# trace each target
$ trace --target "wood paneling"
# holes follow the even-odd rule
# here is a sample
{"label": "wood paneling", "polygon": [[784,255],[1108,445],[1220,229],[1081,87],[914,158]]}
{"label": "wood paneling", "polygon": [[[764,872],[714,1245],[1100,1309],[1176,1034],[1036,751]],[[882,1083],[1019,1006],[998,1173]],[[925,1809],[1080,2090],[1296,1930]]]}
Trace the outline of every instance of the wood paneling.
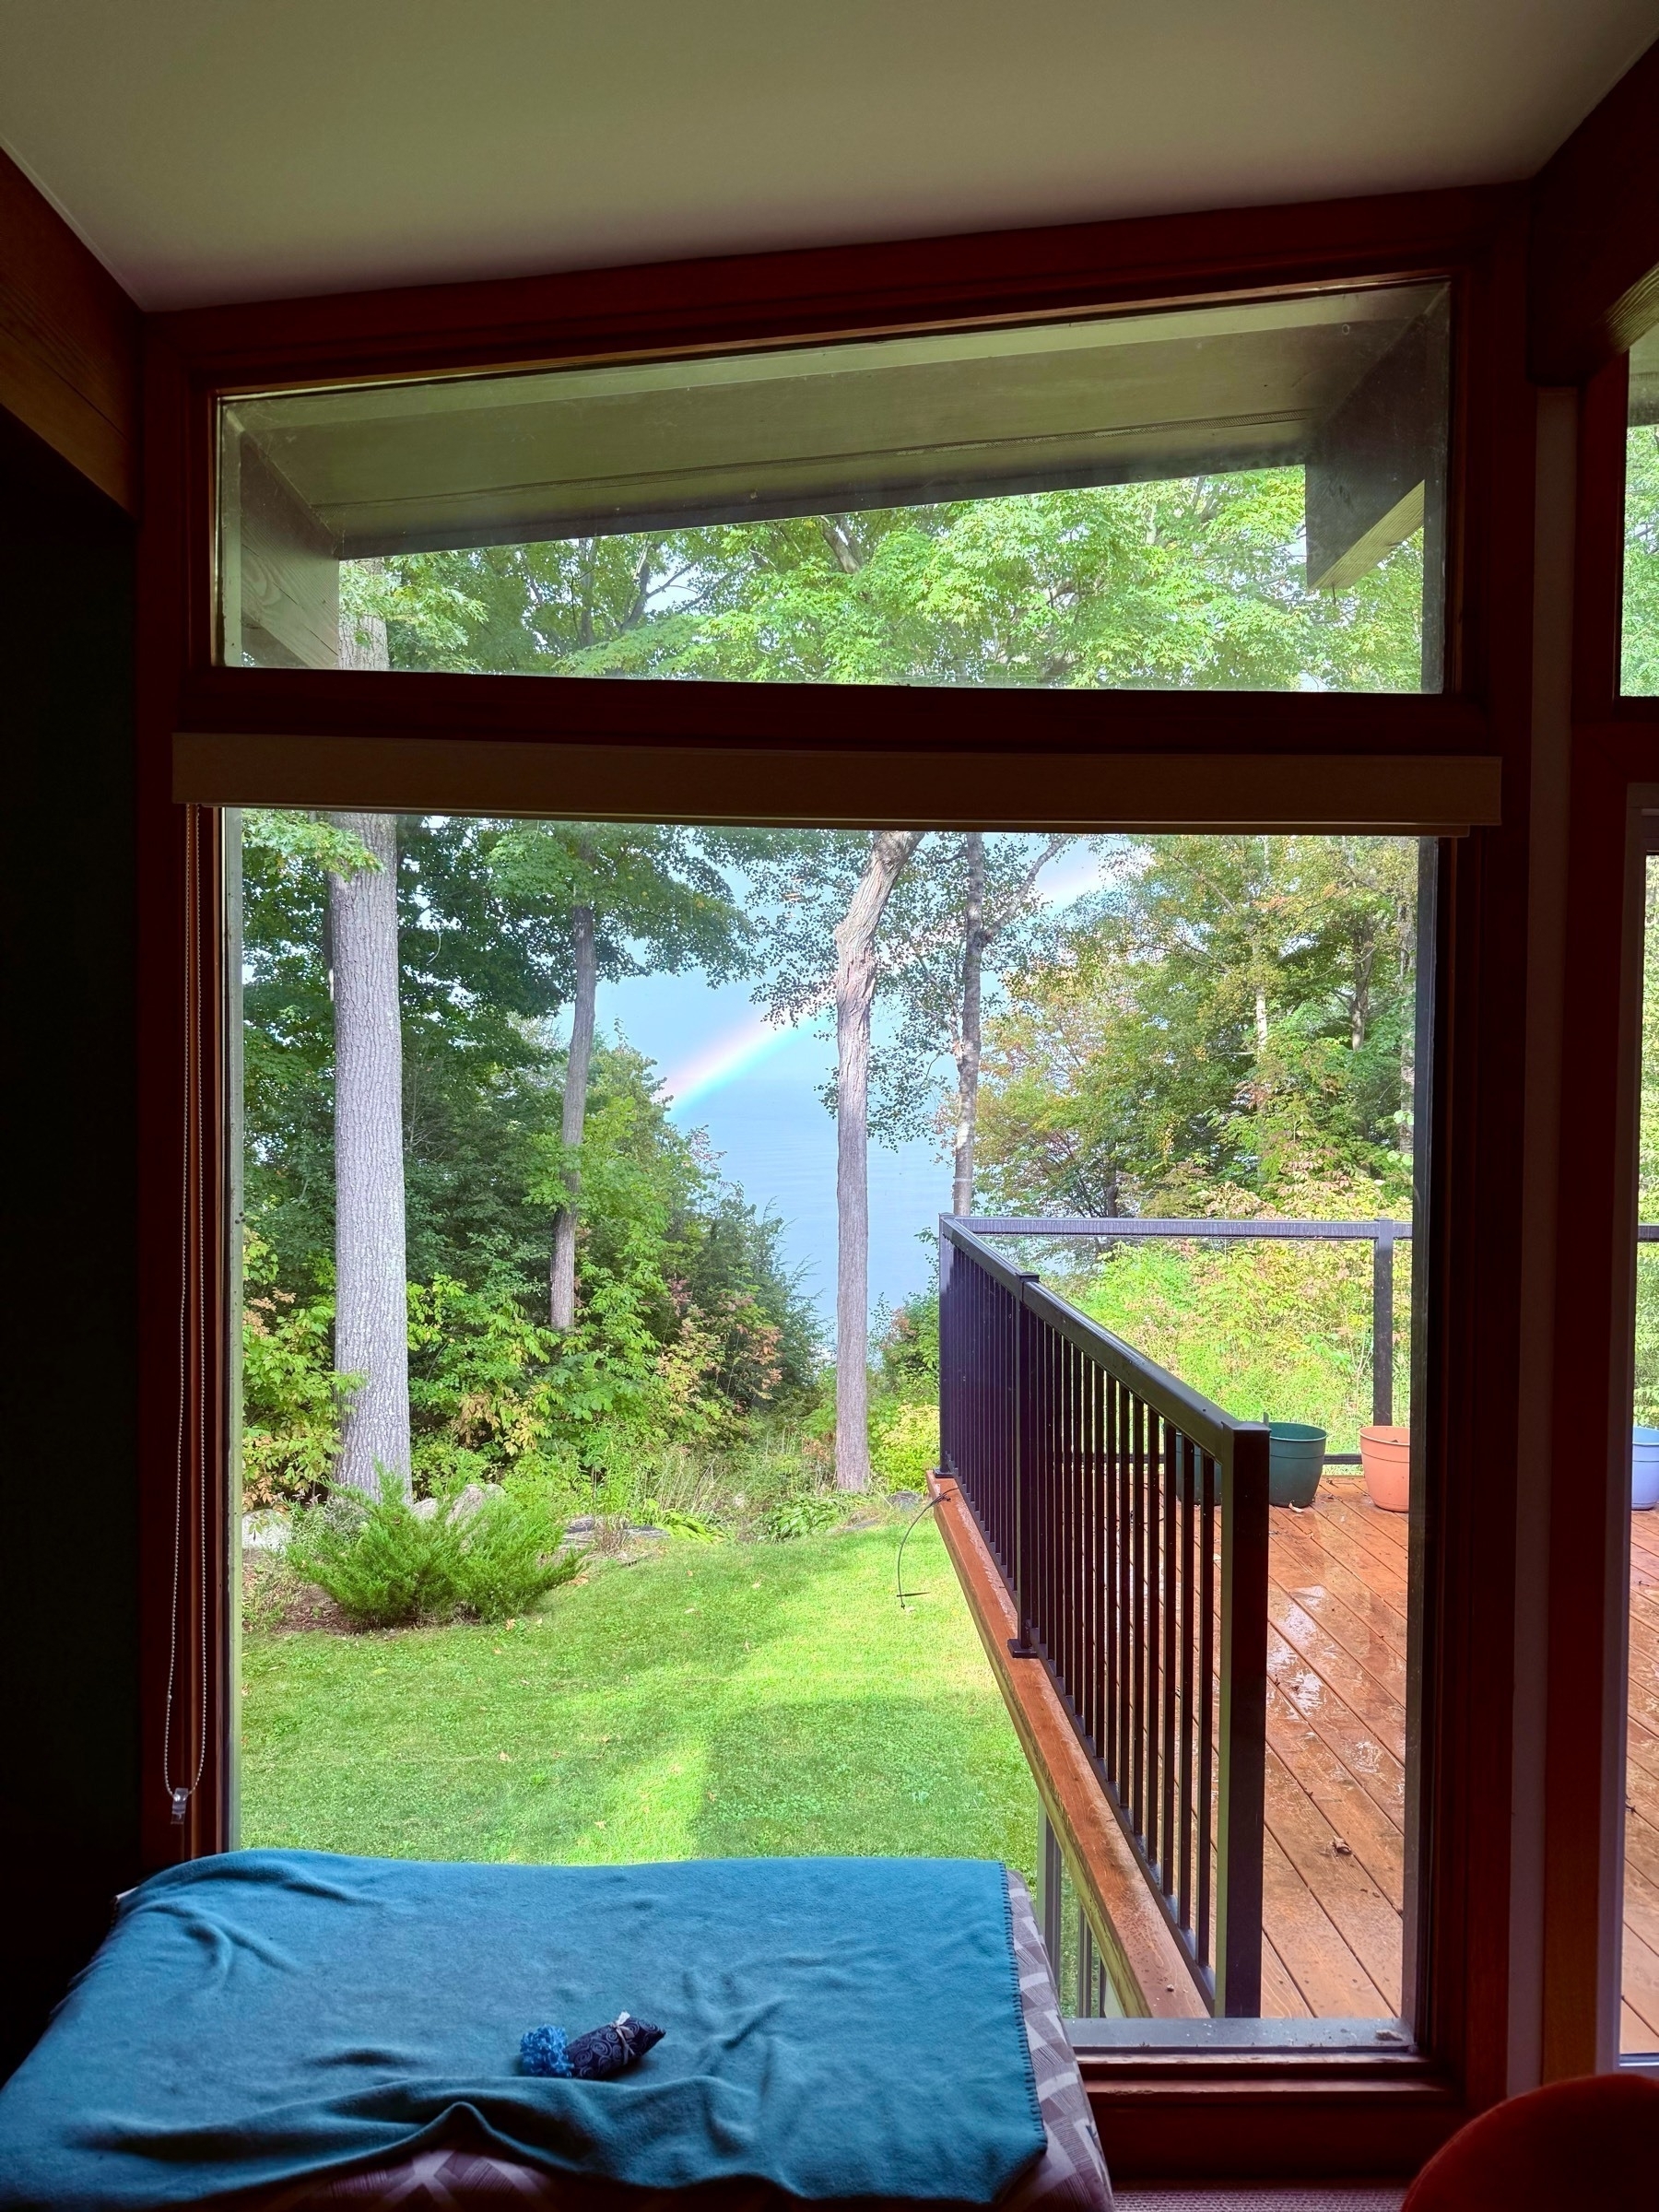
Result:
{"label": "wood paneling", "polygon": [[230,665],[336,669],[340,663],[338,547],[309,508],[252,441],[233,431],[222,441],[221,467],[225,483],[220,554],[222,653]]}
{"label": "wood paneling", "polygon": [[11,160],[0,152],[0,405],[127,512],[136,513],[138,500],[137,433],[139,316],[125,293]]}
{"label": "wood paneling", "polygon": [[1579,383],[1635,341],[1659,316],[1659,50],[1657,43],[1625,75],[1534,179],[1529,285],[1529,362],[1535,382],[1562,384]]}

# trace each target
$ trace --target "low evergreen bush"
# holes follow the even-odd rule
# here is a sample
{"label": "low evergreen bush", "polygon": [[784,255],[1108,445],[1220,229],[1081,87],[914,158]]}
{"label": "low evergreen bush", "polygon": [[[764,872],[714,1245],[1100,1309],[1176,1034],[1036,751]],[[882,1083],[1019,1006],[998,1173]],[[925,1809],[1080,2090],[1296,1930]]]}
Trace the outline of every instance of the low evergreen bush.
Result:
{"label": "low evergreen bush", "polygon": [[439,1497],[429,1515],[417,1511],[394,1482],[382,1476],[380,1495],[374,1500],[337,1488],[326,1503],[297,1513],[286,1562],[299,1576],[323,1589],[355,1628],[406,1627],[418,1620],[447,1621],[462,1612],[490,1622],[525,1612],[547,1592],[576,1572],[575,1556],[560,1550],[563,1528],[546,1486],[521,1479],[470,1501],[453,1487]]}
{"label": "low evergreen bush", "polygon": [[354,1627],[364,1629],[406,1626],[420,1618],[451,1618],[459,1604],[456,1580],[463,1533],[443,1506],[428,1519],[418,1514],[394,1480],[382,1475],[379,1498],[371,1500],[338,1488],[324,1504],[297,1512],[286,1559],[298,1574],[324,1590]]}
{"label": "low evergreen bush", "polygon": [[500,1490],[489,1495],[456,1521],[462,1539],[452,1582],[456,1606],[484,1622],[524,1615],[552,1588],[572,1578],[580,1565],[576,1553],[559,1550],[564,1530],[546,1485],[511,1477]]}

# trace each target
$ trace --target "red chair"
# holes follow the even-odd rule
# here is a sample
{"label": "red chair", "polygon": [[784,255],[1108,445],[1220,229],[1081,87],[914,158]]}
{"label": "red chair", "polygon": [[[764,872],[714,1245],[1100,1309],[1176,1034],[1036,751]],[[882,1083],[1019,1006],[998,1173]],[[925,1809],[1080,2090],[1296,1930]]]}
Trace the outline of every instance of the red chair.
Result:
{"label": "red chair", "polygon": [[1465,2126],[1426,2166],[1407,2194],[1402,2212],[1655,2212],[1659,2206],[1659,2081],[1630,2074],[1612,2074],[1554,2084],[1494,2107]]}

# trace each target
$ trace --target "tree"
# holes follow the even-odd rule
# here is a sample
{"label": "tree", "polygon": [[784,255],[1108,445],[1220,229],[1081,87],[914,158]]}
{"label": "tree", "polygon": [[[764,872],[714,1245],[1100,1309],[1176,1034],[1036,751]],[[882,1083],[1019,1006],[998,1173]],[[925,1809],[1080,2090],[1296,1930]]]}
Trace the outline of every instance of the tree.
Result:
{"label": "tree", "polygon": [[755,993],[775,1020],[793,1022],[827,1011],[833,1018],[838,1060],[834,1085],[826,1098],[837,1120],[836,1477],[838,1487],[860,1491],[869,1486],[868,1406],[868,1155],[872,1013],[887,959],[881,929],[891,898],[925,832],[905,830],[872,832],[752,831],[729,833],[718,848],[742,871],[754,900],[761,979]]}
{"label": "tree", "polygon": [[884,830],[872,833],[868,859],[845,912],[834,930],[835,963],[833,988],[837,1053],[837,1406],[835,1467],[837,1488],[860,1491],[869,1488],[868,1402],[868,1100],[872,1013],[877,983],[877,935],[896,880],[924,834],[916,830]]}
{"label": "tree", "polygon": [[940,1103],[935,1071],[947,1058],[956,1077],[951,1108],[952,1212],[972,1213],[986,983],[1030,963],[1044,938],[1036,888],[1042,871],[1072,840],[975,831],[933,834],[889,909],[886,960],[892,994],[902,1009],[900,1028],[881,1070],[877,1126],[888,1136],[913,1134],[936,1122]]}
{"label": "tree", "polygon": [[475,613],[456,618],[465,642],[441,645],[390,622],[394,665],[740,679],[1112,687],[1414,689],[1420,684],[1421,538],[1406,542],[1345,594],[1310,593],[1304,583],[1302,472],[1287,468],[794,518],[420,557]]}
{"label": "tree", "polygon": [[398,985],[397,844],[394,818],[363,814],[330,815],[330,828],[360,842],[370,865],[329,876],[330,972],[335,1015],[335,1369],[352,1381],[342,1430],[339,1480],[374,1495],[384,1480],[408,1492],[410,1458],[401,1025]]}
{"label": "tree", "polygon": [[1626,693],[1652,695],[1659,691],[1659,427],[1650,423],[1631,428],[1627,434],[1625,547],[1623,569],[1623,641],[1621,688]]}
{"label": "tree", "polygon": [[749,926],[718,868],[700,848],[695,833],[677,828],[522,823],[505,829],[492,849],[494,880],[519,906],[567,921],[572,982],[572,1024],[566,1058],[559,1154],[547,1184],[555,1201],[548,1267],[549,1325],[567,1331],[576,1320],[577,1233],[582,1143],[600,977],[700,969],[716,982],[737,971],[747,959]]}
{"label": "tree", "polygon": [[1408,1189],[1416,854],[1409,840],[1193,837],[1126,841],[1109,853],[1110,881],[1014,987],[989,1036],[983,1151],[991,1185],[1006,1210],[1062,1210],[1110,1215],[1127,1205],[1198,1210],[1207,1191],[1245,1189],[1270,1200],[1307,1179],[1364,1179],[1377,1185],[1379,1207]]}

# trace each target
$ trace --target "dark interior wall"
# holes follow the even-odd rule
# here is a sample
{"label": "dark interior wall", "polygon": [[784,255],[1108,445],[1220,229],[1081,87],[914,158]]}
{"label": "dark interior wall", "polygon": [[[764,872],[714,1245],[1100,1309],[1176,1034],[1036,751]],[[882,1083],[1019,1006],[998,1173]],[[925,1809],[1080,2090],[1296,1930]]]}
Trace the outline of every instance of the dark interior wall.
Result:
{"label": "dark interior wall", "polygon": [[0,748],[6,799],[0,886],[0,1034],[6,1060],[0,1286],[6,1451],[0,1492],[0,1864],[6,1906],[0,1915],[0,2076],[10,2070],[106,1927],[113,1892],[136,1877],[138,1792],[133,705],[134,525],[107,500],[0,411]]}

